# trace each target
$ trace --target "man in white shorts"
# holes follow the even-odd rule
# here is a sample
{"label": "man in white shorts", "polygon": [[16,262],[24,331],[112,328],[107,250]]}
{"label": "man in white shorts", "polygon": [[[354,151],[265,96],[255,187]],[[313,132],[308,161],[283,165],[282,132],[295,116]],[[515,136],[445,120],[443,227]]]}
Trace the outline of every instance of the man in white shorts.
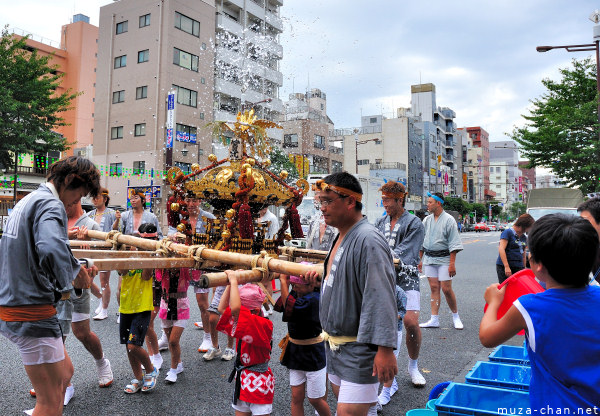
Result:
{"label": "man in white shorts", "polygon": [[[395,181],[388,181],[379,189],[382,193],[382,202],[387,214],[376,220],[375,225],[383,234],[391,250],[394,257],[401,260],[403,267],[396,268],[396,284],[406,293],[407,301],[405,306],[406,310],[403,321],[406,332],[406,343],[409,359],[408,372],[414,387],[422,387],[427,383],[418,367],[418,360],[422,336],[419,324],[420,300],[420,286],[419,275],[417,267],[420,260],[419,254],[424,238],[424,229],[422,221],[404,209],[407,194],[403,184]],[[385,385],[379,397],[379,404],[384,405],[388,404],[390,399],[398,389],[398,384],[395,378],[392,385],[388,389]]]}
{"label": "man in white shorts", "polygon": [[[397,361],[393,352],[397,345],[397,330],[398,314],[395,292],[395,275],[392,253],[382,234],[362,216],[362,189],[357,179],[346,171],[332,174],[317,182],[315,199],[319,201],[326,224],[337,228],[339,232],[325,261],[325,274],[321,286],[320,319],[326,346],[327,370],[333,391],[338,400],[337,409],[338,416],[376,414],[379,383],[391,381],[397,373]],[[317,272],[310,272],[304,277],[311,283],[319,282]]]}
{"label": "man in white shorts", "polygon": [[431,318],[426,322],[419,325],[424,328],[438,328],[440,324],[438,315],[441,300],[440,293],[440,286],[453,316],[453,323],[455,328],[460,330],[464,327],[458,313],[456,297],[452,288],[452,279],[456,274],[455,262],[457,253],[463,249],[457,224],[455,219],[443,209],[444,199],[442,193],[428,194],[427,209],[431,214],[423,220],[425,231],[425,238],[420,252],[421,260],[419,267],[427,277],[431,290]]}

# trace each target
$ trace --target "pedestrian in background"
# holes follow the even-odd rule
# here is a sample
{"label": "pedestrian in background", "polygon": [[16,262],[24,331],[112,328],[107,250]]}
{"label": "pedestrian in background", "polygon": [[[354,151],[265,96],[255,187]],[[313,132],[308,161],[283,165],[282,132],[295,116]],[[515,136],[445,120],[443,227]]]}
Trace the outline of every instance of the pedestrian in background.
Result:
{"label": "pedestrian in background", "polygon": [[513,226],[503,231],[500,237],[499,249],[499,254],[496,263],[496,269],[499,283],[501,283],[513,274],[525,268],[526,266],[526,250],[527,238],[525,234],[529,232],[535,221],[531,215],[527,214],[522,214],[515,222]]}
{"label": "pedestrian in background", "polygon": [[[600,197],[595,197],[588,200],[579,205],[578,210],[580,216],[586,219],[590,222],[597,232],[600,239]],[[596,258],[592,272],[593,276],[596,282],[600,283],[600,250],[599,248]]]}

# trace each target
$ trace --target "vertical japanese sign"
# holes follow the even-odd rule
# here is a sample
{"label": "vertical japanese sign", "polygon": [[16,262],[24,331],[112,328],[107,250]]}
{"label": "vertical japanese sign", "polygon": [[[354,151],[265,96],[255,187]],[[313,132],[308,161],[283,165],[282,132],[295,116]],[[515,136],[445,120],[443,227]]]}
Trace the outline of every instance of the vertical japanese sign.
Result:
{"label": "vertical japanese sign", "polygon": [[175,122],[175,107],[176,91],[171,91],[168,93],[167,106],[166,133],[166,149],[173,149],[174,130]]}

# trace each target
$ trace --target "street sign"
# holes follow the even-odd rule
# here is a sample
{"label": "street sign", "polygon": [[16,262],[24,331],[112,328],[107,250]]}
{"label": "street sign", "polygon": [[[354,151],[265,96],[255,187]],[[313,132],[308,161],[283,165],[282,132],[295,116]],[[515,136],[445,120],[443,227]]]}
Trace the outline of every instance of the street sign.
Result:
{"label": "street sign", "polygon": [[168,93],[167,106],[166,134],[166,148],[168,149],[173,148],[174,128],[175,122],[175,97],[176,91],[171,91]]}

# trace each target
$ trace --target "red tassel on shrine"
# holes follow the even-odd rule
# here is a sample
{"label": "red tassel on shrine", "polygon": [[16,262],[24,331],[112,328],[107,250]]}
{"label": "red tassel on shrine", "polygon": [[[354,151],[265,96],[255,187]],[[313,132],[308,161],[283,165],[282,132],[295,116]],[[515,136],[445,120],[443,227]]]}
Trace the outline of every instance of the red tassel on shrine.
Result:
{"label": "red tassel on shrine", "polygon": [[243,204],[240,208],[238,215],[238,223],[240,238],[248,239],[252,239],[254,233],[251,213],[249,204]]}
{"label": "red tassel on shrine", "polygon": [[297,210],[294,204],[289,207],[290,215],[290,230],[293,238],[297,239],[304,238],[303,230],[302,229],[299,215]]}

